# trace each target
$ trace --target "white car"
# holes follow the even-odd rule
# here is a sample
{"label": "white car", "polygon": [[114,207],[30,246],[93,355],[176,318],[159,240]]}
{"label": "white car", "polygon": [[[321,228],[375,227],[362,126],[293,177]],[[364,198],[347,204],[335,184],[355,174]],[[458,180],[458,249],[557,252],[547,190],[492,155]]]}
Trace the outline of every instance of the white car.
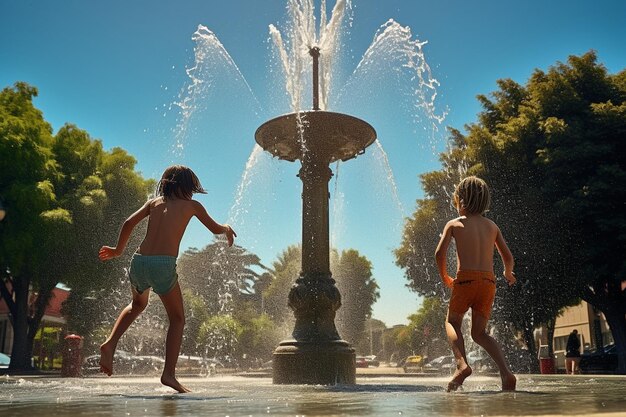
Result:
{"label": "white car", "polygon": [[491,372],[497,369],[494,362],[484,350],[480,349],[481,350],[470,351],[466,356],[468,364],[470,367],[479,372]]}
{"label": "white car", "polygon": [[445,373],[443,374],[451,373],[456,367],[455,361],[453,355],[447,355],[438,357],[427,363],[423,368],[424,372],[431,373]]}

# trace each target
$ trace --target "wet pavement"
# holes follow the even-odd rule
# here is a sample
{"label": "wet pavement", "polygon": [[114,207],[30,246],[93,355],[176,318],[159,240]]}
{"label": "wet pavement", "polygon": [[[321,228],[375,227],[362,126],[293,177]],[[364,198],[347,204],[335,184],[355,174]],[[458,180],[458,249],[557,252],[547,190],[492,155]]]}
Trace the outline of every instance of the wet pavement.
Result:
{"label": "wet pavement", "polygon": [[448,378],[435,376],[367,376],[360,373],[355,386],[273,385],[269,377],[248,378],[239,376],[189,377],[180,380],[194,392],[186,394],[178,394],[160,384],[158,377],[109,377],[67,378],[28,376],[20,377],[0,376],[0,413],[3,417],[76,416],[366,416],[496,416],[601,415],[606,417],[626,416],[624,395],[626,384],[626,376],[612,376],[520,375],[517,392],[500,392],[499,378],[488,376],[471,376],[461,392],[445,393],[445,388]]}

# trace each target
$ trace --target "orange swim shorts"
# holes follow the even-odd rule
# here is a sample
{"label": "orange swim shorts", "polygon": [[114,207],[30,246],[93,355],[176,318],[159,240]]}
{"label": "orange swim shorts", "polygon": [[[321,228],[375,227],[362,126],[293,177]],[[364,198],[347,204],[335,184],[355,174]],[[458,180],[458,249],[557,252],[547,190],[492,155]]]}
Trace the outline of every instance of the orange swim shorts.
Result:
{"label": "orange swim shorts", "polygon": [[494,272],[486,271],[463,270],[457,272],[457,276],[453,283],[453,287],[451,299],[449,305],[449,310],[458,314],[465,314],[471,307],[473,312],[478,313],[489,320],[494,300],[496,288]]}

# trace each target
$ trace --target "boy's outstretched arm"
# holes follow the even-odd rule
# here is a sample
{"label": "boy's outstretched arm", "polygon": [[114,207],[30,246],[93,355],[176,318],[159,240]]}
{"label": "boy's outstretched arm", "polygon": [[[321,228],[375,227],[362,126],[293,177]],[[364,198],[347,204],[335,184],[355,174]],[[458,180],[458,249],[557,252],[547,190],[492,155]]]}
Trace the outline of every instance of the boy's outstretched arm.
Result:
{"label": "boy's outstretched arm", "polygon": [[513,271],[514,265],[514,259],[512,254],[505,241],[501,232],[498,227],[497,234],[495,244],[498,251],[505,266],[504,275],[505,278],[509,284],[509,285],[513,285],[516,281],[515,275]]}
{"label": "boy's outstretched arm", "polygon": [[152,200],[149,200],[138,210],[125,220],[120,231],[116,247],[104,246],[99,250],[99,258],[104,261],[110,259],[120,256],[123,252],[130,237],[131,232],[138,223],[150,214],[150,204]]}
{"label": "boy's outstretched arm", "polygon": [[450,241],[452,237],[452,228],[451,223],[453,222],[448,222],[444,228],[438,245],[435,252],[435,257],[439,273],[441,277],[443,282],[447,287],[452,288],[454,280],[447,274],[447,267],[446,263],[447,259],[447,253]]}
{"label": "boy's outstretched arm", "polygon": [[234,239],[237,235],[236,234],[230,225],[226,224],[221,225],[213,220],[201,203],[194,201],[194,214],[201,222],[206,227],[214,234],[225,234],[228,242],[228,246],[232,246]]}

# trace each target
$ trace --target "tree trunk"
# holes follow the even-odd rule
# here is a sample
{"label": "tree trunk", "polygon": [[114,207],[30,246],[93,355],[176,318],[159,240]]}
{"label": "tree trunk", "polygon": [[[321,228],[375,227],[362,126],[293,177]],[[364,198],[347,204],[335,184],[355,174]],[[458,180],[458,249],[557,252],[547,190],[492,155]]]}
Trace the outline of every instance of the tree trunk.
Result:
{"label": "tree trunk", "polygon": [[39,289],[36,300],[32,309],[34,311],[34,315],[28,319],[28,325],[26,352],[25,354],[29,359],[33,357],[34,340],[39,329],[46,309],[53,295],[53,291],[57,283],[47,283],[47,286]]}
{"label": "tree trunk", "polygon": [[604,312],[606,318],[614,339],[615,341],[618,357],[618,363],[617,374],[626,374],[626,318],[618,311],[617,313],[613,312]]}
{"label": "tree trunk", "polygon": [[30,278],[20,277],[14,277],[12,282],[15,304],[15,316],[13,319],[13,326],[14,338],[11,356],[11,361],[9,366],[9,370],[31,370],[32,344],[29,346],[28,336],[29,326],[28,301],[29,296]]}
{"label": "tree trunk", "polygon": [[535,344],[534,336],[532,326],[528,325],[524,327],[523,334],[526,345],[528,349],[529,363],[532,364],[532,368],[529,371],[532,373],[538,373],[539,369]]}
{"label": "tree trunk", "polygon": [[36,300],[33,307],[34,315],[29,319],[28,340],[30,347],[30,351],[32,352],[34,339],[39,328],[46,309],[53,295],[53,291],[57,284],[56,282],[47,284],[46,286],[39,289]]}
{"label": "tree trunk", "polygon": [[549,357],[554,357],[554,345],[553,340],[555,331],[556,321],[556,316],[553,317],[553,318],[547,321],[546,325],[547,333],[547,337],[548,353]]}

